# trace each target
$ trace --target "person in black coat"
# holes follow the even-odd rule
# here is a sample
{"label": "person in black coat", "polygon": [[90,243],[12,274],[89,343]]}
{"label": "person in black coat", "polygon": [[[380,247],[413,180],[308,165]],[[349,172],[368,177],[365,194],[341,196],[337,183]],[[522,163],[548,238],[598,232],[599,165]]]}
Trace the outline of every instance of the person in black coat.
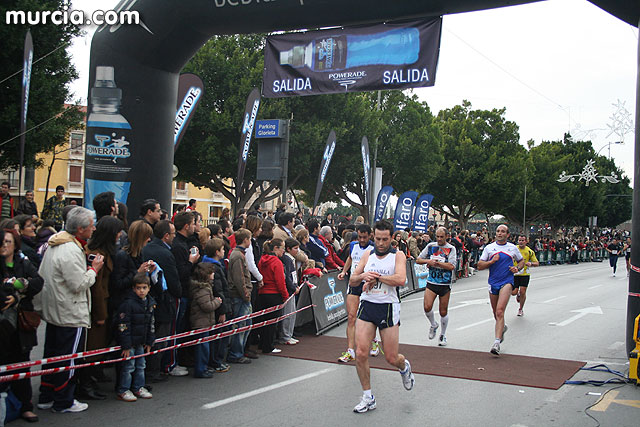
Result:
{"label": "person in black coat", "polygon": [[42,258],[37,253],[37,243],[35,230],[36,228],[32,218],[30,215],[18,215],[13,219],[18,222],[20,230],[21,246],[20,248],[23,254],[29,259],[36,269],[38,269]]}
{"label": "person in black coat", "polygon": [[[216,311],[216,317],[217,323],[221,323],[232,317],[233,312],[232,308],[226,269],[223,260],[225,248],[223,239],[218,238],[213,238],[205,244],[203,262],[213,263],[214,267],[214,274],[213,289],[214,297],[220,297],[222,300],[222,304]],[[210,354],[210,364],[216,372],[225,372],[229,370],[229,365],[225,363],[230,337],[226,337],[212,342]],[[215,331],[217,333],[229,330],[228,326]]]}
{"label": "person in black coat", "polygon": [[[8,279],[13,280],[14,287],[21,296],[20,301],[17,307],[18,311],[34,312],[32,298],[41,291],[44,283],[35,266],[20,251],[21,240],[15,229],[4,231],[3,244],[0,250],[0,261],[2,265],[3,275],[2,280]],[[23,362],[30,360],[30,352],[37,344],[37,325],[31,330],[27,330],[17,327],[10,338],[9,353],[7,363]],[[33,412],[31,380],[27,378],[12,383],[12,388],[17,398],[22,402],[21,417],[31,422],[37,421],[38,417]],[[15,371],[16,373],[29,371],[25,369]]]}
{"label": "person in black coat", "polygon": [[[169,220],[162,220],[157,222],[154,228],[154,239],[142,249],[142,262],[152,260],[158,267],[150,272],[152,283],[150,295],[155,299],[157,306],[155,312],[156,337],[164,337],[170,335],[175,329],[177,303],[182,295],[182,288],[176,266],[176,261],[170,249],[175,235],[175,227]],[[147,373],[152,382],[162,381],[166,378],[159,376],[161,370],[166,373],[175,362],[174,352],[168,351],[150,357],[147,364]],[[155,348],[164,348],[168,343],[156,344]]]}

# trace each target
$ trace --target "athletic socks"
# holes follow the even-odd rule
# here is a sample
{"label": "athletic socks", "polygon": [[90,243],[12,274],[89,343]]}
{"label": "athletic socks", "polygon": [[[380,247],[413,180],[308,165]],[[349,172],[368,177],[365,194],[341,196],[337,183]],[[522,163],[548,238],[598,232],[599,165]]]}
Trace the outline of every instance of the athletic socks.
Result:
{"label": "athletic socks", "polygon": [[446,335],[446,331],[448,324],[448,315],[441,317],[441,326],[442,328],[440,333],[442,334],[440,335]]}
{"label": "athletic socks", "polygon": [[432,327],[436,327],[437,326],[437,322],[436,324],[433,311],[433,308],[431,311],[427,312],[425,310],[425,314],[429,321]]}
{"label": "athletic socks", "polygon": [[355,350],[351,348],[348,348],[347,351],[352,357],[354,360],[355,358]]}
{"label": "athletic socks", "polygon": [[409,369],[407,365],[406,360],[405,361],[405,365],[404,369],[399,369],[399,371],[401,374],[405,374],[408,370]]}
{"label": "athletic socks", "polygon": [[495,343],[500,344],[501,342],[502,341],[498,338],[496,338],[494,342]]}
{"label": "athletic socks", "polygon": [[368,389],[363,391],[363,395],[366,399],[371,400],[373,397],[371,389]]}

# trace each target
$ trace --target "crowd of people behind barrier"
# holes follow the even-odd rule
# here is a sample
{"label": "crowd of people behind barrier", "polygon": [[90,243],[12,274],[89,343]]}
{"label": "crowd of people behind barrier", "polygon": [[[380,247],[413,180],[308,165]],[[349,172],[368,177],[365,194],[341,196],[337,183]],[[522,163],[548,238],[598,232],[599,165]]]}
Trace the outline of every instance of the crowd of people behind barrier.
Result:
{"label": "crowd of people behind barrier", "polygon": [[[197,345],[189,350],[171,350],[126,360],[115,365],[115,375],[109,376],[101,365],[42,375],[37,407],[61,413],[85,411],[89,405],[76,399],[103,400],[106,396],[103,383],[112,382],[117,398],[127,402],[152,398],[151,385],[191,373],[195,378],[208,379],[230,370],[232,364],[249,364],[263,354],[279,352],[282,345],[297,345],[299,336],[294,328],[297,296],[305,277],[344,268],[351,242],[357,240],[363,218],[325,216],[304,221],[301,213],[288,213],[284,204],[274,212],[262,213],[258,205],[247,212],[242,210],[232,222],[226,209],[217,223],[204,226],[193,199],[170,218],[157,201],[149,198],[139,208],[139,219],[128,225],[127,206],[116,201],[112,192],[101,193],[93,199],[93,211],[63,202],[64,189],[59,187],[43,213],[51,218],[43,221],[34,204],[28,213],[19,213],[3,192],[0,231],[0,275],[2,282],[0,289],[0,366],[29,360],[37,341],[37,331],[41,318],[46,322],[44,358],[106,348],[116,343],[121,351],[52,364],[45,367],[70,367],[83,363],[138,356],[192,339],[155,341],[159,338],[224,323],[217,333],[284,316],[284,321]],[[627,238],[607,229],[590,239],[537,237],[529,243],[543,265],[600,260],[612,253],[609,240]],[[450,242],[459,254],[456,272],[458,280],[474,273],[482,249],[494,239],[486,226],[474,233],[451,226]],[[0,383],[0,392],[15,396],[15,413],[31,423],[38,420],[32,400],[31,380],[27,378]],[[394,232],[392,244],[413,259],[435,238],[433,225],[424,233],[403,229]],[[615,248],[616,254],[630,252],[630,241]],[[3,373],[7,375],[29,371],[28,367]],[[195,337],[208,338],[210,330]],[[260,309],[264,314],[251,318]]]}

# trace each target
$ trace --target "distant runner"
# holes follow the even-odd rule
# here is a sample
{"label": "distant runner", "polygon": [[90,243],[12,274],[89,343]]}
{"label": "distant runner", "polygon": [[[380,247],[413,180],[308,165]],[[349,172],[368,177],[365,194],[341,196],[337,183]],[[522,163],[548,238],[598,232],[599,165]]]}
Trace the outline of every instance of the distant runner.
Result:
{"label": "distant runner", "polygon": [[516,300],[520,305],[516,316],[523,316],[523,309],[526,299],[527,291],[530,279],[530,275],[528,269],[530,267],[536,267],[540,265],[533,250],[527,246],[528,240],[526,236],[522,235],[518,237],[518,248],[524,260],[524,266],[523,270],[517,272],[514,276],[514,282],[512,294],[516,296]]}
{"label": "distant runner", "polygon": [[627,273],[627,277],[629,277],[631,264],[630,262],[631,252],[631,237],[627,237],[623,250],[625,255]]}
{"label": "distant runner", "polygon": [[616,277],[617,261],[622,248],[620,244],[615,237],[610,244],[606,248],[607,252],[609,252],[609,261],[613,272],[612,277]]}

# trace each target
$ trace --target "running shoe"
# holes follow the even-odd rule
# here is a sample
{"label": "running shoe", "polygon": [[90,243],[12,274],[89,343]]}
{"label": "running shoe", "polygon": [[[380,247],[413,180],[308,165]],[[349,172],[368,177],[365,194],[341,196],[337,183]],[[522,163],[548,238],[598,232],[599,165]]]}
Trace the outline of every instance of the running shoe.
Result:
{"label": "running shoe", "polygon": [[144,387],[141,387],[138,391],[134,393],[135,397],[143,399],[150,399],[154,396]]}
{"label": "running shoe", "polygon": [[490,354],[491,353],[495,355],[499,355],[500,351],[500,343],[495,341],[490,350]]}
{"label": "running shoe", "polygon": [[52,401],[48,402],[37,403],[37,408],[43,410],[51,409],[53,406],[54,402]]}
{"label": "running shoe", "polygon": [[437,329],[438,329],[439,325],[436,324],[435,326],[431,326],[429,330],[429,339],[431,340],[435,338]]}
{"label": "running shoe", "polygon": [[504,337],[507,331],[508,331],[508,327],[505,323],[503,330],[502,339],[501,337],[500,342],[501,344],[504,340]]}
{"label": "running shoe", "polygon": [[438,345],[441,346],[447,346],[447,340],[445,336],[440,334],[439,341]]}
{"label": "running shoe", "polygon": [[518,309],[517,317],[518,315],[518,317],[522,317],[523,315],[523,311],[522,309]]}
{"label": "running shoe", "polygon": [[341,357],[338,358],[339,361],[345,363],[355,360],[355,359],[349,351],[347,351],[342,353]]}
{"label": "running shoe", "polygon": [[409,391],[413,388],[415,381],[414,375],[411,370],[411,366],[409,361],[405,359],[405,370],[403,374],[402,370],[400,373],[402,378],[404,388]]}
{"label": "running shoe", "polygon": [[84,411],[90,406],[86,403],[80,402],[79,401],[74,399],[73,404],[69,407],[64,409],[58,410],[57,410],[52,407],[51,410],[54,413],[76,413]]}
{"label": "running shoe", "polygon": [[369,399],[363,396],[361,399],[360,403],[354,407],[353,411],[357,413],[363,413],[368,411],[373,410],[376,408],[376,403],[375,398],[372,394],[371,399]]}
{"label": "running shoe", "polygon": [[127,402],[133,402],[137,401],[137,397],[129,390],[127,390],[123,393],[117,394],[117,398],[120,400]]}
{"label": "running shoe", "polygon": [[187,369],[183,367],[177,366],[169,372],[169,375],[172,376],[180,377],[182,376],[186,376],[189,374]]}
{"label": "running shoe", "polygon": [[374,339],[372,342],[372,344],[370,352],[370,356],[376,357],[377,356],[380,354],[380,345],[378,340]]}
{"label": "running shoe", "polygon": [[227,372],[230,370],[230,366],[226,364],[222,363],[218,366],[213,368],[214,373],[222,373]]}

